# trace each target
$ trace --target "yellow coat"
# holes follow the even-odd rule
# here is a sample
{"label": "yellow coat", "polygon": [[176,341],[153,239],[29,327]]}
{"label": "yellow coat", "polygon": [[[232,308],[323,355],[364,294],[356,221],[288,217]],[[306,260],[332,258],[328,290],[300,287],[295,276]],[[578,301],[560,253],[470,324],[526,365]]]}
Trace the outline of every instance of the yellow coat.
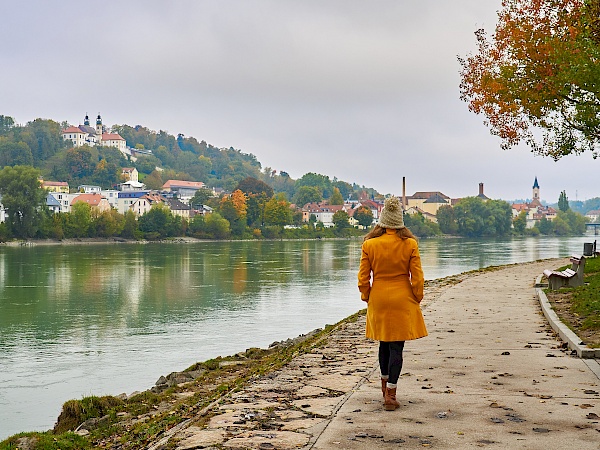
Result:
{"label": "yellow coat", "polygon": [[388,342],[411,340],[426,336],[427,332],[420,307],[420,303],[423,297],[424,279],[417,242],[413,238],[402,239],[396,234],[396,230],[386,229],[386,233],[379,237],[370,239],[363,243],[358,278],[358,286],[361,293],[361,300],[368,301],[366,329],[366,338]]}

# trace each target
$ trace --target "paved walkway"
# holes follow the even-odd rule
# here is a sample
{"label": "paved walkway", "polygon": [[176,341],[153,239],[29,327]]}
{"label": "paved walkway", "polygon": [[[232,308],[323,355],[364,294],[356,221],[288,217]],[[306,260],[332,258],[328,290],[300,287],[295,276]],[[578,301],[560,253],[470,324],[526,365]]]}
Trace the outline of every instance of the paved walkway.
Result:
{"label": "paved walkway", "polygon": [[398,388],[399,409],[393,412],[383,411],[376,357],[377,344],[364,340],[364,321],[346,325],[310,353],[299,356],[283,369],[253,383],[215,407],[208,426],[191,425],[170,437],[180,450],[216,446],[228,448],[285,449],[291,448],[320,449],[371,449],[424,448],[456,449],[485,447],[503,449],[600,449],[600,380],[585,362],[563,349],[541,313],[534,287],[535,277],[545,268],[563,265],[563,260],[523,264],[467,277],[462,282],[435,295],[430,288],[426,294],[424,313],[430,336],[406,344],[404,369]]}

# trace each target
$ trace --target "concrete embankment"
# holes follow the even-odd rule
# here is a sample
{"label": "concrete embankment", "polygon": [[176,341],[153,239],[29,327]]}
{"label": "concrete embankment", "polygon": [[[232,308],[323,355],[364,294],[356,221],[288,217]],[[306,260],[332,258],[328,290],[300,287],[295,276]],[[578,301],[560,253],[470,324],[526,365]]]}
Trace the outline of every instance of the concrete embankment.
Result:
{"label": "concrete embankment", "polygon": [[404,369],[397,392],[401,407],[394,412],[383,411],[377,363],[377,344],[364,339],[364,316],[356,322],[341,325],[309,353],[300,355],[282,369],[250,382],[241,390],[223,398],[168,433],[148,448],[157,449],[167,445],[182,449],[209,448],[306,449],[469,448],[482,447],[516,449],[600,449],[600,382],[591,365],[576,357],[561,344],[541,313],[534,286],[536,276],[545,268],[563,265],[564,259],[509,266],[501,269],[460,276],[459,283],[448,287],[434,283],[425,291],[424,312],[430,336],[406,344]]}

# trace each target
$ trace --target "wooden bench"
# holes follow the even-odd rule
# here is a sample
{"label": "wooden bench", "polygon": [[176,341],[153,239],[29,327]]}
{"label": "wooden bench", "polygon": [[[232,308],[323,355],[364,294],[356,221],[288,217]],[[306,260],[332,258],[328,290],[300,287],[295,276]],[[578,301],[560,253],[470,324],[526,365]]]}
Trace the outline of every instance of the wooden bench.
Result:
{"label": "wooden bench", "polygon": [[583,285],[584,283],[583,279],[585,263],[585,257],[583,256],[573,255],[570,259],[572,266],[570,269],[566,269],[562,271],[558,271],[544,270],[543,273],[548,279],[550,289],[557,290],[563,287],[575,287]]}

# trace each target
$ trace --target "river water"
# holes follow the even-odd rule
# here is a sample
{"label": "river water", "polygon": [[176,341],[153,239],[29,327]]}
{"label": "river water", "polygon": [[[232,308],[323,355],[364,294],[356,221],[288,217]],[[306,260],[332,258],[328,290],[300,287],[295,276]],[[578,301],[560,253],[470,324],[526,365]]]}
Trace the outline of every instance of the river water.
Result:
{"label": "river water", "polygon": [[[0,440],[21,431],[43,431],[52,428],[64,401],[85,396],[126,393],[150,388],[161,375],[182,370],[198,361],[234,354],[250,347],[266,347],[272,342],[296,336],[338,321],[363,308],[356,286],[356,276],[360,255],[360,240],[208,242],[188,244],[142,244],[0,247]],[[462,239],[425,239],[420,242],[423,267],[427,280],[485,267],[582,253],[584,243],[595,239],[589,235],[566,238]]]}

